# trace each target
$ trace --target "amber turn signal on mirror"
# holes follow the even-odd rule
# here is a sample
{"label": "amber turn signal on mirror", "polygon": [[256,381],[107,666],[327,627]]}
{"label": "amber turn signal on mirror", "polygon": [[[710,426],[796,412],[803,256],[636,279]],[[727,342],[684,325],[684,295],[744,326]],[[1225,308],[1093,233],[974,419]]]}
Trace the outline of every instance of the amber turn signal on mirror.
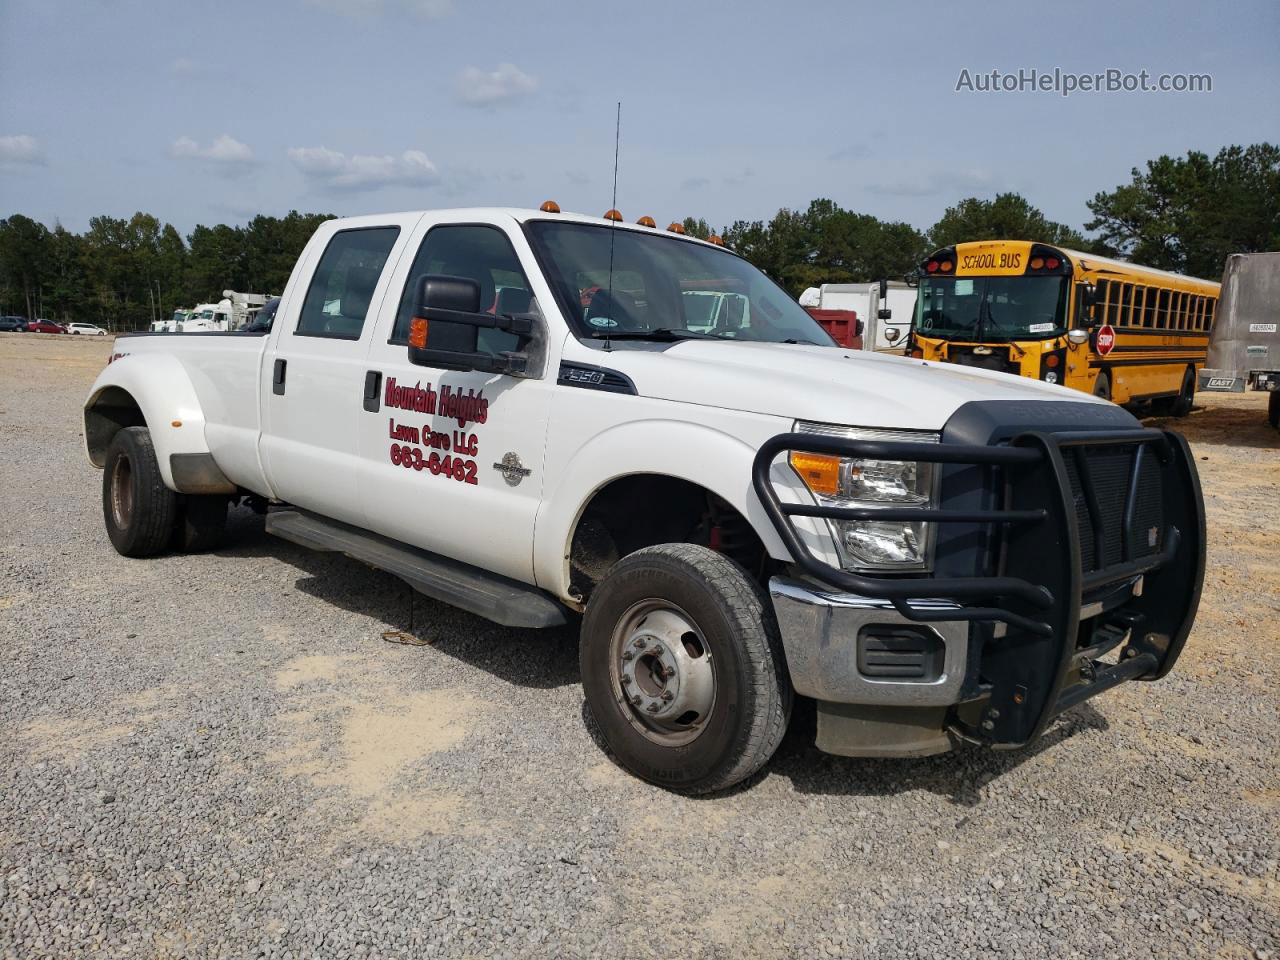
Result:
{"label": "amber turn signal on mirror", "polygon": [[423,317],[414,316],[411,320],[408,340],[409,346],[421,349],[425,349],[427,344],[428,324],[428,320]]}

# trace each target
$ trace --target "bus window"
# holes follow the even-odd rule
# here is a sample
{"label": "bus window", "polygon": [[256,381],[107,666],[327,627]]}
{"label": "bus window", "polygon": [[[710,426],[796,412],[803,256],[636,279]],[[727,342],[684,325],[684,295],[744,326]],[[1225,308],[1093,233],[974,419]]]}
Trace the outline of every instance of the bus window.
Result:
{"label": "bus window", "polygon": [[1212,332],[1215,316],[1215,311],[1217,300],[1213,298],[1210,298],[1207,307],[1207,329]]}
{"label": "bus window", "polygon": [[1099,279],[1095,286],[1095,301],[1098,305],[1097,313],[1102,323],[1113,324],[1111,298],[1113,285],[1108,279]]}
{"label": "bus window", "polygon": [[1136,326],[1137,322],[1132,313],[1134,290],[1133,284],[1128,283],[1120,284],[1120,298],[1118,306],[1117,321],[1120,325],[1129,326]]}
{"label": "bus window", "polygon": [[1158,291],[1156,327],[1168,329],[1171,325],[1170,308],[1171,292],[1165,288]]}

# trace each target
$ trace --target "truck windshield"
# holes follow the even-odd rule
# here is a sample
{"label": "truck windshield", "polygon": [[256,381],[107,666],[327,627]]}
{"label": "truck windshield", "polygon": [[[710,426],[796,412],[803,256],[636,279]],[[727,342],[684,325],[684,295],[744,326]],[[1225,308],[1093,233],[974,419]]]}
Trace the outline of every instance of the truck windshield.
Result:
{"label": "truck windshield", "polygon": [[921,334],[945,339],[990,340],[1042,339],[1060,335],[1065,332],[1068,278],[1057,276],[1036,277],[929,277],[921,279],[917,303],[916,328]]}
{"label": "truck windshield", "polygon": [[674,236],[594,225],[539,220],[527,223],[527,231],[561,303],[578,335],[591,338],[648,339],[718,339],[783,343],[806,343],[829,346],[835,343],[807,313],[776,284],[748,262],[728,252]]}

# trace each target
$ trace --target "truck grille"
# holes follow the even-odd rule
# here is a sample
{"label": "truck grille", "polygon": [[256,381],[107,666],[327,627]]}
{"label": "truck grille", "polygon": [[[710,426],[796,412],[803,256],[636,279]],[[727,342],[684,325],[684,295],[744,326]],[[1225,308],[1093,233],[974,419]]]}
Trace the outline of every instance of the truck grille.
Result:
{"label": "truck grille", "polygon": [[[1084,572],[1093,572],[1127,561],[1140,559],[1159,553],[1163,548],[1163,506],[1160,468],[1149,447],[1126,445],[1081,446],[1063,452],[1073,498]],[[1132,513],[1126,524],[1125,507],[1131,482],[1136,487]]]}

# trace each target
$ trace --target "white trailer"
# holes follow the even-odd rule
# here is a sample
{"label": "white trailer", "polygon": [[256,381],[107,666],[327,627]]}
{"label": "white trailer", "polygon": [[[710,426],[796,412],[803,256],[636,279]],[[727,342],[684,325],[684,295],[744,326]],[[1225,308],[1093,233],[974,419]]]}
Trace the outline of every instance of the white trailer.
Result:
{"label": "white trailer", "polygon": [[837,311],[853,311],[862,323],[862,337],[863,349],[881,352],[900,352],[904,349],[915,309],[916,289],[901,281],[888,281],[848,284],[829,283],[807,289],[800,297],[800,306]]}

